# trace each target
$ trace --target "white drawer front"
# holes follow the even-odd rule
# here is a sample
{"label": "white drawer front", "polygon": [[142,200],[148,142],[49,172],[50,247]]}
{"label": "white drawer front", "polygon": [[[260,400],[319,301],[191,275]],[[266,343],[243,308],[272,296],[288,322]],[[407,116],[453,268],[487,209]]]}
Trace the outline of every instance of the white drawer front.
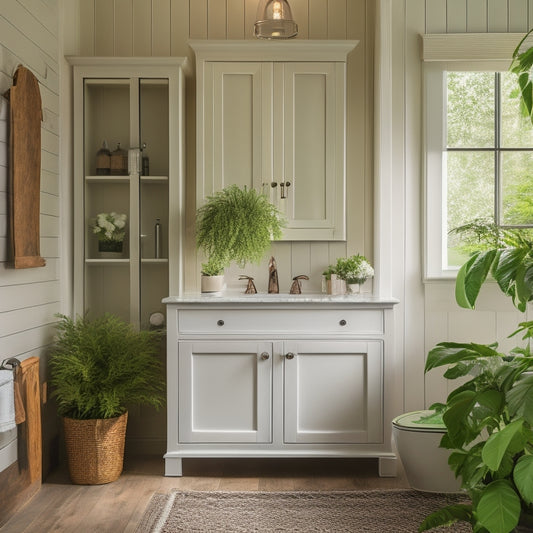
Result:
{"label": "white drawer front", "polygon": [[180,310],[178,317],[178,329],[180,334],[253,334],[257,333],[280,334],[295,334],[302,333],[313,334],[342,333],[351,334],[371,334],[382,335],[384,330],[383,317],[383,311],[378,309],[362,310],[338,310],[334,309],[318,310],[281,310],[277,309],[265,310],[201,310]]}

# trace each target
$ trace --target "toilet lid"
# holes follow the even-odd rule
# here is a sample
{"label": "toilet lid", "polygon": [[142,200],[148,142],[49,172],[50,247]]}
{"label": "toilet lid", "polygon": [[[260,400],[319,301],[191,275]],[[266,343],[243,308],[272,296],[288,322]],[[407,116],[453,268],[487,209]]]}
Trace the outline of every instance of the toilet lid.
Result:
{"label": "toilet lid", "polygon": [[444,423],[428,421],[420,422],[420,418],[433,414],[434,414],[434,411],[428,410],[423,410],[419,411],[411,412],[403,414],[393,419],[392,423],[395,427],[412,431],[436,432],[445,433],[446,429]]}

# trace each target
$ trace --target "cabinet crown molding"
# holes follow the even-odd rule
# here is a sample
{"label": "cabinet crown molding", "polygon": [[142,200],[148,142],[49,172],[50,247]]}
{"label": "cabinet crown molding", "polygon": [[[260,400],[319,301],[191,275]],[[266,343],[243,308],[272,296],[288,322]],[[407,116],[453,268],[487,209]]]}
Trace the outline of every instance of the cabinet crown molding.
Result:
{"label": "cabinet crown molding", "polygon": [[346,62],[348,54],[359,44],[359,40],[293,40],[280,42],[276,41],[244,40],[190,40],[189,45],[195,52],[197,61],[234,60],[232,61],[249,60],[280,61],[331,61]]}

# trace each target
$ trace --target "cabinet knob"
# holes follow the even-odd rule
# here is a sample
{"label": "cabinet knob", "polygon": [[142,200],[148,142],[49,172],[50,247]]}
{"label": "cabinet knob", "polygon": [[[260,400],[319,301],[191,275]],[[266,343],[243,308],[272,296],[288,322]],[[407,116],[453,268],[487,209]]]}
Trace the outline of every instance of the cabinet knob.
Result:
{"label": "cabinet knob", "polygon": [[343,319],[339,321],[340,326],[345,326],[347,324],[346,320]]}
{"label": "cabinet knob", "polygon": [[267,352],[262,352],[260,358],[261,356],[261,360],[268,360],[270,358],[270,354]]}
{"label": "cabinet knob", "polygon": [[286,359],[290,360],[294,359],[295,355],[294,353],[290,352],[289,352],[285,355]]}
{"label": "cabinet knob", "polygon": [[224,324],[224,320],[221,320],[221,319],[217,321],[217,325],[219,326],[223,326]]}

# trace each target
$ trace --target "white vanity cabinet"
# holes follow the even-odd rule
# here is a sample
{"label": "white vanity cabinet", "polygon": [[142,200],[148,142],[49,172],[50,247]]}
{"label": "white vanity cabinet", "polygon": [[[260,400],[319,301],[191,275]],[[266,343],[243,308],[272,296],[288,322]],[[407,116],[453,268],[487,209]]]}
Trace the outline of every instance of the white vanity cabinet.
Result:
{"label": "white vanity cabinet", "polygon": [[392,386],[395,361],[391,351],[392,309],[395,301],[372,298],[309,296],[240,295],[225,297],[192,295],[166,298],[168,321],[167,350],[168,438],[166,458],[166,475],[181,475],[181,460],[190,457],[379,457],[381,475],[395,475],[395,459],[390,443],[390,422],[400,407],[397,387]]}
{"label": "white vanity cabinet", "polygon": [[263,191],[286,216],[287,224],[283,238],[287,240],[345,240],[345,130],[346,100],[345,95],[347,54],[356,46],[357,41],[266,42],[262,41],[191,41],[196,54],[197,70],[197,204],[202,205],[206,198],[232,183]]}

